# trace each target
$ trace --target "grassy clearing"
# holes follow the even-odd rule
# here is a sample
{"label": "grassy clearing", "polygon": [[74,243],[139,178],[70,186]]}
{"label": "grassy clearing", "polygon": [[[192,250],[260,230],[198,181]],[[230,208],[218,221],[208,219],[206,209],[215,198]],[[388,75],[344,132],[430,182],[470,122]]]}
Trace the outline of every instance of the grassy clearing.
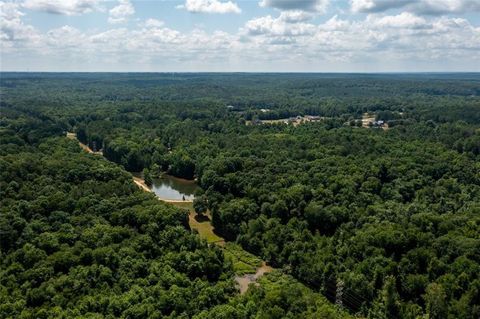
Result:
{"label": "grassy clearing", "polygon": [[189,223],[190,227],[198,232],[200,237],[206,240],[210,243],[215,243],[224,247],[225,258],[231,259],[236,276],[240,276],[246,274],[255,274],[262,263],[261,259],[243,250],[239,245],[232,243],[225,243],[224,239],[216,234],[215,234],[213,226],[211,224],[211,220],[209,212],[200,219],[196,217],[196,214],[193,209],[193,204],[189,202],[170,203],[179,208],[187,209],[190,212],[189,217]]}
{"label": "grassy clearing", "polygon": [[170,204],[174,205],[174,206],[189,210],[191,212],[195,211],[194,210],[193,207],[193,203],[191,202],[181,201],[183,202],[171,202]]}
{"label": "grassy clearing", "polygon": [[236,275],[239,276],[246,274],[254,274],[257,272],[258,268],[262,266],[262,260],[259,258],[243,250],[239,245],[232,243],[225,243],[224,239],[216,234],[215,234],[213,226],[211,224],[211,220],[209,212],[202,217],[204,218],[198,219],[193,209],[193,204],[190,202],[181,202],[177,203],[170,203],[177,207],[189,210],[189,223],[190,227],[198,232],[200,237],[206,240],[210,243],[215,243],[221,245],[224,249],[225,257],[231,260]]}
{"label": "grassy clearing", "polygon": [[262,265],[262,260],[259,258],[249,253],[242,249],[239,245],[232,243],[227,243],[225,246],[225,257],[231,260],[233,265],[234,270],[236,275],[252,274],[256,273],[258,268]]}
{"label": "grassy clearing", "polygon": [[189,223],[191,228],[198,231],[200,237],[206,239],[210,243],[216,243],[222,246],[225,244],[225,240],[221,237],[215,234],[213,226],[211,225],[210,218],[207,214],[201,219],[196,219],[196,214],[192,211],[190,211],[189,218]]}
{"label": "grassy clearing", "polygon": [[209,212],[199,219],[194,211],[192,202],[171,202],[170,204],[180,208],[186,209],[190,212],[189,215],[189,224],[191,228],[196,230],[201,238],[205,239],[209,243],[216,243],[222,246],[225,244],[225,240],[221,237],[215,234],[213,226],[211,224],[211,218]]}

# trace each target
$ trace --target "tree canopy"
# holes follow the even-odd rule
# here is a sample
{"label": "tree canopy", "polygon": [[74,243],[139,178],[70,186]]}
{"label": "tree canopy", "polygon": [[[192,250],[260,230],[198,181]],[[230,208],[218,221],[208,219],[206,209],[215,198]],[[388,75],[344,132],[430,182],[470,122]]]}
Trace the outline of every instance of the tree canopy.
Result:
{"label": "tree canopy", "polygon": [[[325,318],[347,316],[327,301],[336,302],[341,288],[343,309],[370,318],[479,318],[480,312],[480,79],[477,74],[364,75],[279,74],[181,74],[173,79],[167,74],[6,74],[0,79],[2,94],[0,172],[1,214],[0,313],[5,317],[104,316],[108,317],[279,318]],[[206,243],[189,230],[187,212],[164,204],[135,187],[128,172],[143,172],[149,177],[165,172],[182,178],[196,179],[202,189],[197,195],[193,206],[200,215],[209,211],[216,231],[229,241],[233,240],[280,271],[261,279],[260,284],[239,297],[234,286],[232,265],[220,248]],[[67,132],[75,132],[80,141],[102,151],[106,159],[81,152],[78,146],[62,137]],[[364,117],[385,121],[387,126],[358,127]],[[300,124],[289,117],[309,119]]]}

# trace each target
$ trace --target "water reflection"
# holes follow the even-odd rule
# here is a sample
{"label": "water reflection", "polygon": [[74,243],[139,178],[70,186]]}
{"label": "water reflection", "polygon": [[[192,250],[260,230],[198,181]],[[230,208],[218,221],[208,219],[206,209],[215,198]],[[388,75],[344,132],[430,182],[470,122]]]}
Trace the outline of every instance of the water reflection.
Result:
{"label": "water reflection", "polygon": [[198,187],[196,183],[193,181],[186,180],[167,175],[164,175],[160,178],[154,179],[152,184],[151,189],[159,198],[167,200],[193,200],[195,191]]}

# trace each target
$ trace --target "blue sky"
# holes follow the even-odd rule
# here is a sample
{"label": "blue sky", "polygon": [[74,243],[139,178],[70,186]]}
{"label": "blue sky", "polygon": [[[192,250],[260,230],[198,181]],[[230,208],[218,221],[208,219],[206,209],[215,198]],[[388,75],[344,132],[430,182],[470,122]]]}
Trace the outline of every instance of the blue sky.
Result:
{"label": "blue sky", "polygon": [[146,1],[124,0],[109,1],[97,0],[26,0],[22,1],[0,1],[1,71],[142,71],[146,72],[169,71],[322,72],[413,72],[436,71],[480,71],[480,0],[251,0],[212,0]]}

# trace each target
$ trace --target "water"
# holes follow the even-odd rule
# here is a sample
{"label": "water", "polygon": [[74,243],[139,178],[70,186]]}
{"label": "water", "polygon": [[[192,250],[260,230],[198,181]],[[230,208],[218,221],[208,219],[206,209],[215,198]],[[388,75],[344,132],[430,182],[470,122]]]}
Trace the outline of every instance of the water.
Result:
{"label": "water", "polygon": [[190,201],[194,199],[194,193],[198,187],[195,182],[178,178],[168,175],[163,175],[162,178],[154,179],[152,184],[151,189],[160,199],[171,200],[184,200]]}

